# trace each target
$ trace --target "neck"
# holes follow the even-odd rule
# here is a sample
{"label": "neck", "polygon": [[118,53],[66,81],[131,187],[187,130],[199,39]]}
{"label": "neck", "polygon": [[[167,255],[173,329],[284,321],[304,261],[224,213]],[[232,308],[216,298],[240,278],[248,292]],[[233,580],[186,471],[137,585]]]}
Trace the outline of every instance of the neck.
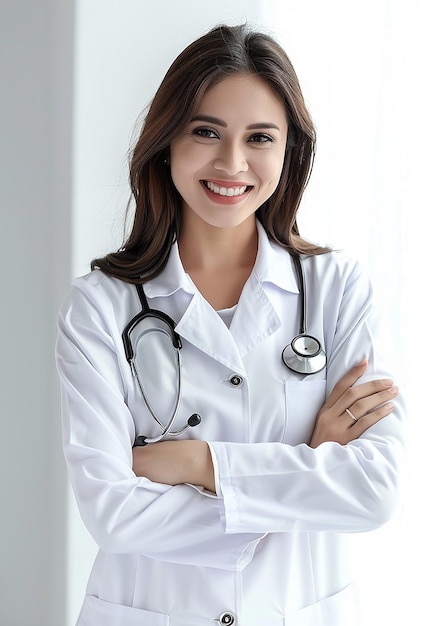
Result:
{"label": "neck", "polygon": [[178,245],[182,263],[185,269],[202,295],[214,308],[219,310],[231,307],[237,303],[240,297],[243,287],[252,271],[256,259],[258,243],[258,235],[255,217],[250,218],[238,226],[230,228],[220,228],[212,227],[205,223],[194,222],[192,226],[189,221],[182,230],[178,239]]}
{"label": "neck", "polygon": [[255,262],[258,244],[258,236],[255,217],[238,226],[231,228],[222,228],[212,227],[205,224],[205,228],[184,227],[179,235],[178,242],[179,251],[184,268],[188,273],[197,270],[226,271],[242,267],[252,268]]}

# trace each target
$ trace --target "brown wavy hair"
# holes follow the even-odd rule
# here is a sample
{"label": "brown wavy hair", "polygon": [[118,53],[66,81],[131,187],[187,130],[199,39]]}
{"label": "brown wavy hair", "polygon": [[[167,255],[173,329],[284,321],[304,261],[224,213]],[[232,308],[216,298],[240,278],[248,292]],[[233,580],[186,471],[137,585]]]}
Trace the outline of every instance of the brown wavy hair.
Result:
{"label": "brown wavy hair", "polygon": [[131,204],[134,204],[134,217],[131,232],[120,250],[92,261],[91,269],[99,268],[105,273],[131,283],[142,283],[157,276],[166,265],[172,243],[177,239],[181,224],[181,198],[172,181],[169,169],[165,163],[171,141],[188,125],[203,95],[226,77],[236,73],[259,75],[278,93],[285,105],[289,127],[284,164],[279,183],[273,195],[255,212],[271,240],[278,243],[293,253],[318,254],[327,252],[326,248],[314,245],[300,237],[296,219],[297,211],[311,172],[315,153],[315,129],[306,107],[296,74],[286,53],[274,39],[266,34],[254,31],[245,24],[231,27],[220,25],[192,43],[178,56],[169,69],[153,99],[130,159]]}

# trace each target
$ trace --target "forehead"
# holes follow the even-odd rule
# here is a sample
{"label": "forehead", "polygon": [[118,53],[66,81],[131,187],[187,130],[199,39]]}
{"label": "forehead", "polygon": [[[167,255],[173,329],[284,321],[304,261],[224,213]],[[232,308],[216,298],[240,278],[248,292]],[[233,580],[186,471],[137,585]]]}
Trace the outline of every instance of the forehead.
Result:
{"label": "forehead", "polygon": [[286,107],[281,97],[265,79],[253,74],[234,74],[223,79],[207,90],[198,102],[195,113],[215,115],[226,121],[230,120],[257,121],[265,122],[274,121],[280,124],[287,124],[287,114]]}

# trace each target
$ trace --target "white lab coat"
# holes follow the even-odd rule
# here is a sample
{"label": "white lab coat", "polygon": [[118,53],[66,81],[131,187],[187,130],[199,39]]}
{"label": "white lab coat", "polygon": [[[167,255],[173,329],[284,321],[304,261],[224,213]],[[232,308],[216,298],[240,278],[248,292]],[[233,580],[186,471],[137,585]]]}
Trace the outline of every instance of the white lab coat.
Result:
{"label": "white lab coat", "polygon": [[[339,378],[364,356],[370,360],[366,378],[387,377],[376,353],[371,287],[358,265],[339,252],[304,259],[308,296],[308,331],[323,341],[328,358],[327,370],[308,376],[295,374],[282,365],[281,352],[298,332],[300,301],[295,273],[288,253],[270,242],[259,223],[259,249],[255,267],[243,290],[230,328],[201,296],[182,267],[175,244],[164,272],[144,286],[150,306],[166,312],[177,322],[176,330],[182,339],[183,394],[176,426],[182,426],[194,411],[202,415],[202,423],[182,436],[209,441],[215,466],[217,497],[187,485],[167,486],[136,477],[131,468],[133,443],[137,434],[155,436],[159,431],[144,405],[124,353],[121,335],[126,324],[141,309],[135,287],[96,271],[76,280],[60,312],[57,362],[62,387],[65,452],[70,478],[83,520],[100,548],[93,568],[78,626],[209,626],[220,623],[248,626],[351,626],[357,624],[353,589],[344,551],[345,533],[371,530],[386,522],[395,506],[398,467],[402,454],[402,408],[399,400],[396,411],[346,446],[329,442],[312,449],[307,445],[317,412]],[[168,410],[167,384],[161,371],[158,415]],[[233,373],[244,381],[236,387],[229,382]]]}

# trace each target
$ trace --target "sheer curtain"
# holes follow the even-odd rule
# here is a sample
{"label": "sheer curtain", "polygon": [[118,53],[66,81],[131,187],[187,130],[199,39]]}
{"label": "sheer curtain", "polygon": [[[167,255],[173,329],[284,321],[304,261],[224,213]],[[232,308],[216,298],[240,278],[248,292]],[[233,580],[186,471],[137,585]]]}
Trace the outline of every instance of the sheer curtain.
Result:
{"label": "sheer curtain", "polygon": [[426,612],[426,562],[430,556],[430,543],[426,517],[429,475],[426,454],[430,431],[427,402],[427,333],[423,325],[429,320],[428,287],[428,214],[430,205],[427,191],[430,99],[428,88],[430,5],[428,0],[326,0],[282,1],[269,4],[277,34],[288,52],[300,78],[305,96],[318,130],[317,158],[311,181],[299,215],[299,225],[304,236],[348,251],[365,265],[374,283],[382,313],[385,347],[407,400],[409,417],[407,462],[400,505],[394,520],[382,529],[369,534],[352,537],[352,557],[357,576],[365,626],[388,624],[421,623]]}

